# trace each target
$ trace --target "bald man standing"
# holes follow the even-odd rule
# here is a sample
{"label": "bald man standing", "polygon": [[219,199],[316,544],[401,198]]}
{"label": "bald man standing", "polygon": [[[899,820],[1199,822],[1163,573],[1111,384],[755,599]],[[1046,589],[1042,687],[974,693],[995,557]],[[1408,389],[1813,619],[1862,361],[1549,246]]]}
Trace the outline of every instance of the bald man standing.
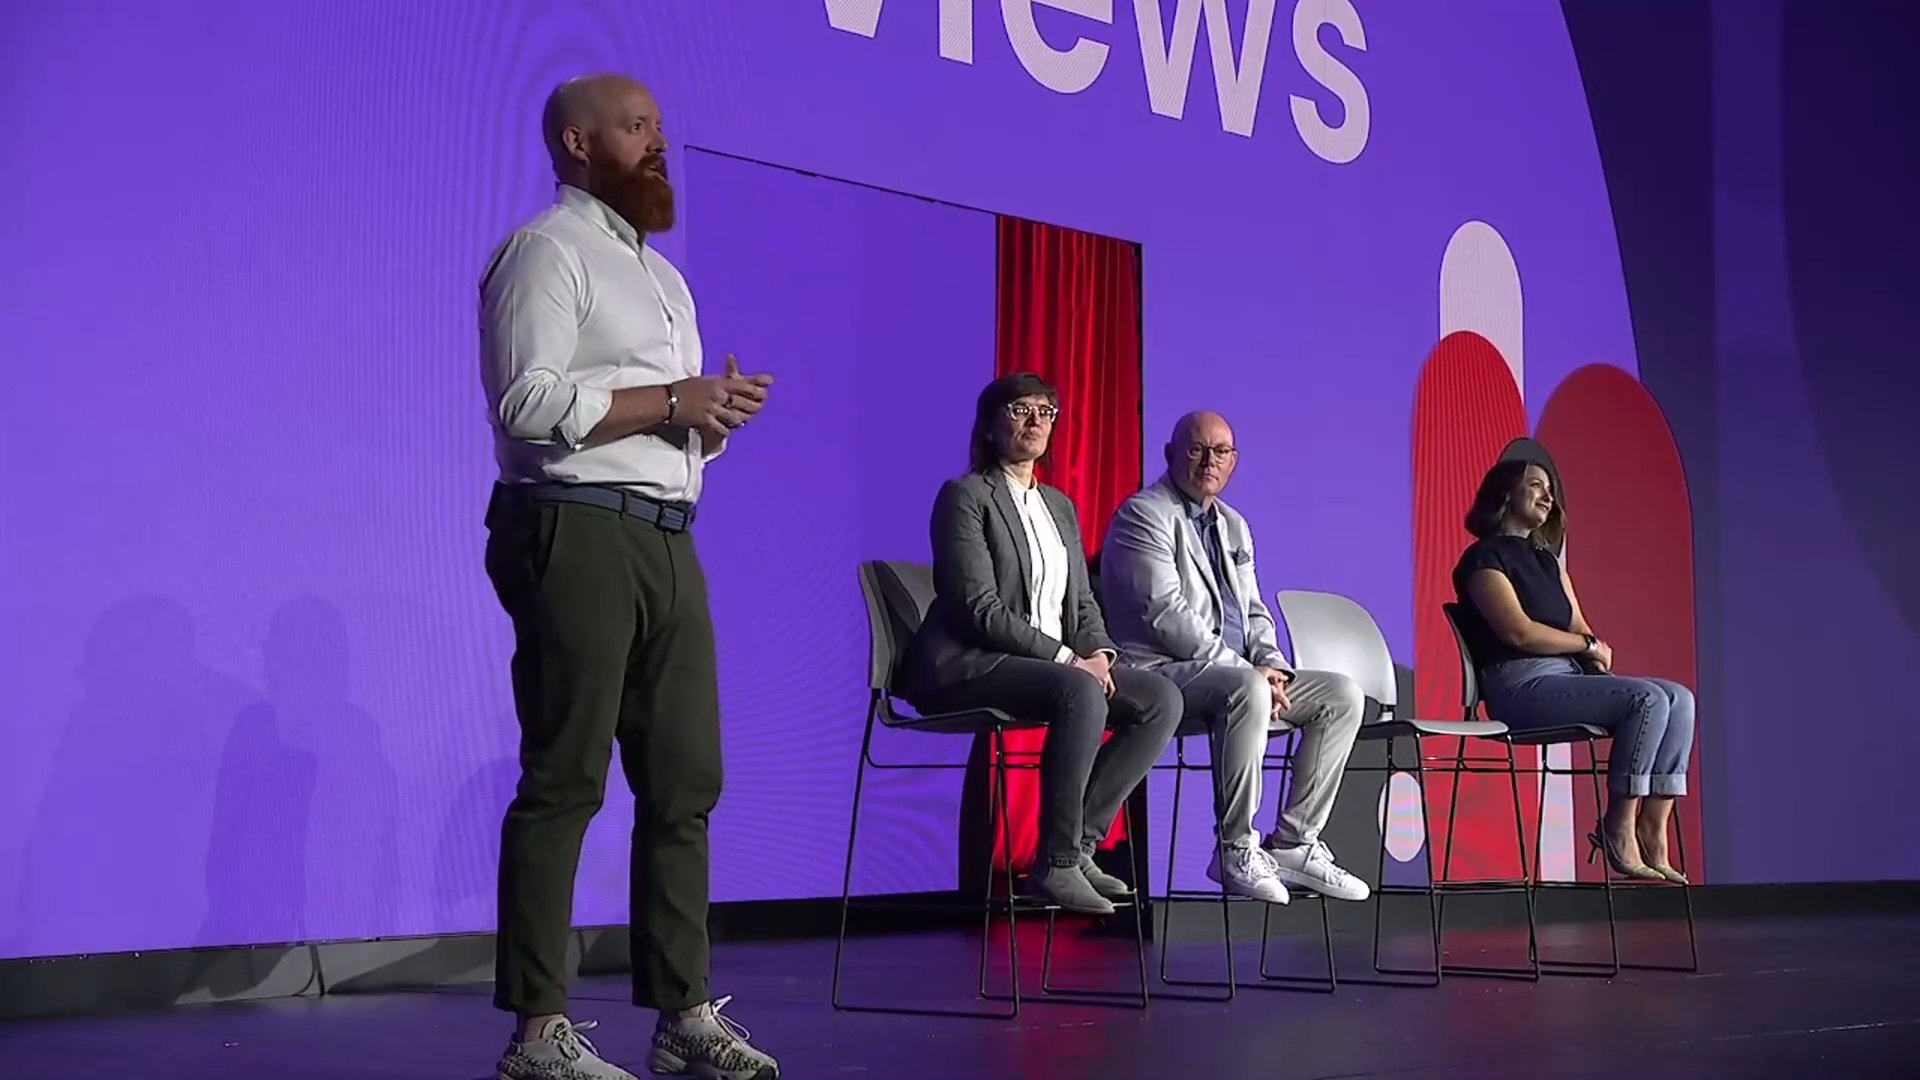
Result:
{"label": "bald man standing", "polygon": [[566,964],[577,869],[585,830],[602,803],[614,743],[635,798],[630,903],[634,1003],[659,1012],[648,1068],[656,1074],[731,1080],[777,1080],[778,1068],[709,997],[709,819],[723,782],[715,646],[706,584],[692,538],[707,463],[764,407],[771,377],[741,374],[730,358],[724,375],[705,375],[693,301],[684,278],[646,240],[675,223],[660,109],[645,85],[616,75],[563,83],[546,102],[542,131],[559,185],[557,202],[514,233],[493,257],[480,288],[481,354],[500,474],[488,511],[487,571],[515,630],[512,682],[521,734],[521,778],[501,831],[495,1004],[517,1015],[519,1026],[498,1068],[499,1080],[634,1080],[632,1074],[602,1060],[566,1014]]}
{"label": "bald man standing", "polygon": [[[1165,448],[1166,476],[1126,501],[1112,518],[1101,557],[1102,606],[1124,663],[1145,667],[1171,678],[1182,689],[1186,717],[1206,723],[1212,737],[1219,843],[1207,874],[1230,892],[1273,903],[1288,903],[1288,883],[1340,900],[1365,900],[1370,888],[1338,865],[1321,839],[1363,716],[1365,698],[1355,681],[1338,673],[1291,669],[1278,645],[1276,624],[1261,598],[1248,523],[1220,498],[1238,462],[1232,429],[1218,413],[1198,412],[1181,418]],[[1262,795],[1262,766],[1271,730],[1302,730],[1289,799],[1263,845],[1253,823]]]}

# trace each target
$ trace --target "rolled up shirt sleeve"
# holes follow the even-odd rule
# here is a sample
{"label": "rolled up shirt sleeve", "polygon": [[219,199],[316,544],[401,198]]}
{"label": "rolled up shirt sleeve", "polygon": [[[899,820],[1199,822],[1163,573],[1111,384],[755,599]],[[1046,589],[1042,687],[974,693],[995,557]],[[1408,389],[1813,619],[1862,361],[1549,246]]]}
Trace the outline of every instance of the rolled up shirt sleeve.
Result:
{"label": "rolled up shirt sleeve", "polygon": [[577,450],[612,407],[612,391],[581,385],[568,377],[568,367],[576,347],[584,284],[579,264],[553,238],[524,231],[511,238],[497,254],[481,284],[480,330],[484,385],[496,424],[511,438],[538,445],[561,444]]}

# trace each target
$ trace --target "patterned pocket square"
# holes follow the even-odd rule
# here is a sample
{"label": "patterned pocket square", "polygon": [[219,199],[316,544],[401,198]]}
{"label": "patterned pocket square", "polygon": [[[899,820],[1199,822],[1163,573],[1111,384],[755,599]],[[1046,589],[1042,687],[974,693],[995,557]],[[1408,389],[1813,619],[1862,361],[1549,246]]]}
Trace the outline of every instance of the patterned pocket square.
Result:
{"label": "patterned pocket square", "polygon": [[1235,566],[1243,566],[1251,563],[1251,557],[1248,551],[1243,550],[1236,550],[1231,553],[1231,559]]}

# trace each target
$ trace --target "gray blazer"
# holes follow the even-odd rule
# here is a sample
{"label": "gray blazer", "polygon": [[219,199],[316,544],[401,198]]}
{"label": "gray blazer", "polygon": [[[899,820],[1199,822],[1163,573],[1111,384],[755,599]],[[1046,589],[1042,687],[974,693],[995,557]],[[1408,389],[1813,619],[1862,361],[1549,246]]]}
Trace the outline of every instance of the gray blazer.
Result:
{"label": "gray blazer", "polygon": [[908,700],[964,682],[993,669],[1007,655],[1053,661],[1064,644],[1083,657],[1101,649],[1118,651],[1107,632],[1089,577],[1076,511],[1064,493],[1044,484],[1038,489],[1052,513],[1068,553],[1068,578],[1062,623],[1066,642],[1055,640],[1031,625],[1027,587],[1032,571],[1027,534],[1003,473],[969,474],[944,484],[935,501],[930,529],[936,597],[909,647],[900,693]]}
{"label": "gray blazer", "polygon": [[1112,519],[1102,552],[1101,588],[1105,607],[1124,662],[1147,669],[1180,661],[1292,670],[1278,646],[1276,624],[1260,596],[1250,531],[1244,518],[1225,503],[1216,500],[1224,552],[1231,569],[1247,635],[1247,656],[1236,654],[1223,645],[1220,594],[1205,543],[1191,517],[1188,503],[1169,479],[1165,477],[1126,500]]}

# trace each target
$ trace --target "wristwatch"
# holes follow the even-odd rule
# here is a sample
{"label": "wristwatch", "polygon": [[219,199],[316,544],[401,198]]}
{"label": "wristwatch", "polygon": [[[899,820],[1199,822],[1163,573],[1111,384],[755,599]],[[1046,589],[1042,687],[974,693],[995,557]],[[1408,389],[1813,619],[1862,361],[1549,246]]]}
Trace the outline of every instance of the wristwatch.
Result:
{"label": "wristwatch", "polygon": [[1583,651],[1582,655],[1592,658],[1597,657],[1599,644],[1599,639],[1595,636],[1591,634],[1584,635],[1586,646]]}
{"label": "wristwatch", "polygon": [[678,403],[678,394],[671,383],[664,387],[667,401],[666,422],[671,423],[677,411]]}

